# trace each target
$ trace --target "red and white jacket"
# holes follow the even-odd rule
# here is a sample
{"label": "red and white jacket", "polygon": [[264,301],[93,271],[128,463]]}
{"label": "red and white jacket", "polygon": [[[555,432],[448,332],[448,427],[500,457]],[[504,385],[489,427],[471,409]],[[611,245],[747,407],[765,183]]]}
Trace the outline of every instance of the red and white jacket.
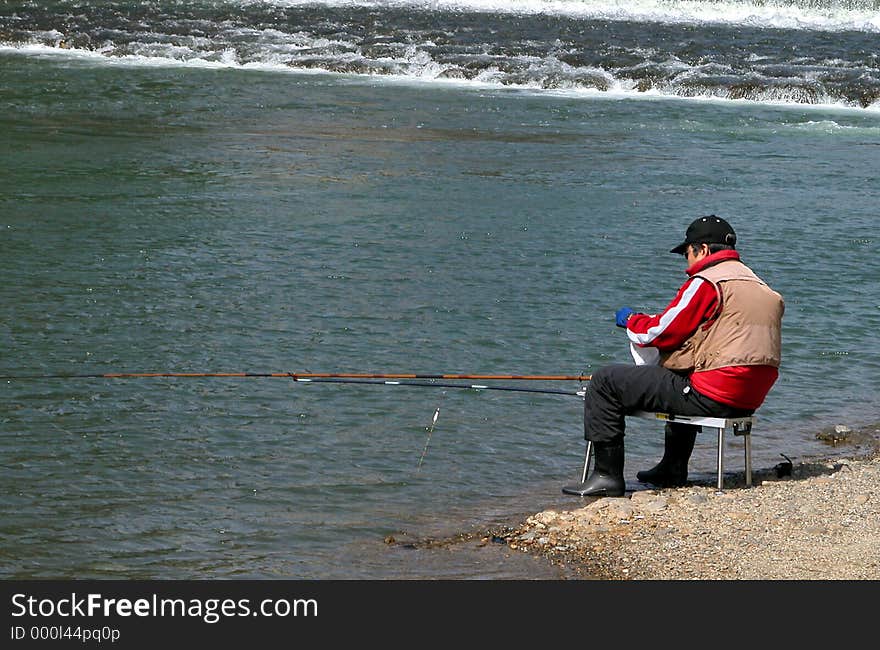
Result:
{"label": "red and white jacket", "polygon": [[[736,250],[726,250],[712,254],[690,266],[686,272],[690,277],[680,288],[677,294],[661,314],[653,315],[634,313],[627,322],[627,335],[631,343],[640,348],[654,348],[661,353],[676,350],[696,332],[697,328],[716,316],[719,305],[719,294],[714,284],[696,275],[705,268],[726,260],[740,260]],[[761,405],[778,376],[778,368],[770,365],[736,365],[707,370],[691,372],[690,377],[691,384],[695,390],[719,402],[747,410],[755,410]]]}

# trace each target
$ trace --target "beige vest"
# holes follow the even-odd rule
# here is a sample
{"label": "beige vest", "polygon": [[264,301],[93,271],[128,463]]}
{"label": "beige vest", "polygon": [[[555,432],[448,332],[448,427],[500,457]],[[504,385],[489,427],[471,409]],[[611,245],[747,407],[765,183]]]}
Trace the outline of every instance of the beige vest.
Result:
{"label": "beige vest", "polygon": [[709,267],[695,276],[710,282],[718,293],[720,303],[716,318],[703,325],[678,349],[661,355],[661,365],[673,370],[684,371],[704,371],[730,366],[766,365],[779,367],[781,360],[781,322],[784,310],[783,296],[773,290],[742,262],[735,260],[727,260]]}

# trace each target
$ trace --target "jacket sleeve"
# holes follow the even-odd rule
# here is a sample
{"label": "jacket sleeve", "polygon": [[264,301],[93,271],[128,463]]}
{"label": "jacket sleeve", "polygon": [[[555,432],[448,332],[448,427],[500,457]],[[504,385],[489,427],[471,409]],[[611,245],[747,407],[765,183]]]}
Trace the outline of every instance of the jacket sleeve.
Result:
{"label": "jacket sleeve", "polygon": [[698,276],[694,276],[682,285],[677,294],[661,314],[655,315],[636,313],[631,316],[627,324],[627,336],[631,342],[641,347],[654,347],[662,351],[674,350],[681,346],[697,329],[701,324],[713,317],[717,309],[719,299],[715,286],[710,282]]}

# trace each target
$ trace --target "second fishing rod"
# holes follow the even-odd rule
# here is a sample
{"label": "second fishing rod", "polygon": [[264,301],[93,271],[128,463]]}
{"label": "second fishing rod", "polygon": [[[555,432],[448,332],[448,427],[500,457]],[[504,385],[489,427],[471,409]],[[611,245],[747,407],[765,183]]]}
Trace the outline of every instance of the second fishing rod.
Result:
{"label": "second fishing rod", "polygon": [[591,380],[589,375],[494,374],[404,373],[280,372],[269,373],[253,372],[110,372],[106,373],[64,373],[33,375],[2,375],[0,380],[68,380],[113,379],[156,379],[160,378],[181,379],[221,379],[230,378],[257,379],[262,378],[287,379],[300,383],[321,383],[352,384],[478,390],[487,390],[564,395],[583,396],[583,389],[574,390],[481,384],[448,383],[468,380],[491,381],[572,381],[583,382]]}

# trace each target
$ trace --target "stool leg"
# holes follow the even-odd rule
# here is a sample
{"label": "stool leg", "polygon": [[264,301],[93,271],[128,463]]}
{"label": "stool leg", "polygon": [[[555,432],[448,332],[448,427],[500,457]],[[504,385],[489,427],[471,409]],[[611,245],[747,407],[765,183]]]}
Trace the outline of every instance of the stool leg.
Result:
{"label": "stool leg", "polygon": [[586,448],[581,483],[586,482],[591,452],[592,452],[592,441],[586,441]]}
{"label": "stool leg", "polygon": [[591,456],[593,449],[593,444],[591,441],[587,441],[584,459],[584,463],[581,482],[577,485],[567,485],[562,487],[562,492],[565,494],[570,494],[583,497],[586,496],[585,492],[590,488],[583,487],[587,481],[588,470]]}
{"label": "stool leg", "polygon": [[751,445],[750,434],[746,433],[744,436],[745,460],[746,482],[747,487],[752,487],[752,477],[751,454]]}
{"label": "stool leg", "polygon": [[719,426],[718,431],[717,465],[717,489],[719,492],[723,490],[723,466],[724,428]]}

